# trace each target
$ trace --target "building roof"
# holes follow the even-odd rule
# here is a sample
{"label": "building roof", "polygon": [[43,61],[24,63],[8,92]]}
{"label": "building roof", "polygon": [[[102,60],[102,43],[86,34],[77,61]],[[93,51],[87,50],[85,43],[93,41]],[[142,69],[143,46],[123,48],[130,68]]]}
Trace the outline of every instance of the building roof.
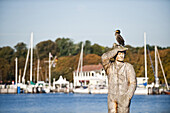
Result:
{"label": "building roof", "polygon": [[[96,65],[86,65],[82,67],[82,70],[83,72],[88,71],[96,71],[104,69],[102,68],[104,67],[100,64]],[[74,72],[77,71],[76,69]],[[80,68],[79,71],[80,73]]]}
{"label": "building roof", "polygon": [[62,79],[64,78],[61,76],[60,76],[58,80],[53,83],[56,84],[69,84],[68,80],[67,82],[66,79]]}

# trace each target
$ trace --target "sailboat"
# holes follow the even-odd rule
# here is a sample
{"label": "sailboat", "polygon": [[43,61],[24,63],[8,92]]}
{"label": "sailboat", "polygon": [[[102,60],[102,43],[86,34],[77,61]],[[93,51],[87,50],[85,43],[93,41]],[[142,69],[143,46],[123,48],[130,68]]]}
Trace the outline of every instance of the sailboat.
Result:
{"label": "sailboat", "polygon": [[[149,86],[151,87],[153,95],[154,94],[159,94],[159,88],[160,84],[159,86],[158,70],[158,60],[159,62],[161,67],[165,82],[167,90],[162,92],[165,94],[170,94],[170,92],[167,80],[165,74],[162,64],[159,54],[157,47],[156,45],[155,47],[155,71],[154,68],[150,54],[149,49],[148,50],[149,55],[151,63],[152,68],[154,73],[155,81],[155,83],[153,83],[150,85]],[[162,90],[161,88],[160,90]]]}
{"label": "sailboat", "polygon": [[[78,72],[81,77],[83,73],[82,73],[83,59],[83,42],[82,44],[81,51],[78,65],[77,69],[76,76],[78,76]],[[83,87],[81,83],[81,87],[75,87],[74,85],[73,92],[76,93],[81,93],[86,94],[90,93],[89,90],[89,88],[87,87]],[[80,68],[79,69],[79,67],[80,67]],[[74,81],[75,83],[75,80]]]}
{"label": "sailboat", "polygon": [[[36,93],[37,92],[35,84],[32,80],[33,69],[32,71],[33,67],[33,33],[32,31],[30,41],[30,45],[28,49],[26,60],[23,74],[22,79],[22,87],[20,88],[24,88],[22,89],[26,91],[26,93],[34,93],[32,92]],[[25,76],[28,62],[29,58],[29,54],[30,56],[30,81],[27,83],[30,85],[26,85],[25,82]]]}
{"label": "sailboat", "polygon": [[144,31],[144,52],[145,66],[145,77],[137,77],[137,89],[136,87],[135,95],[147,95],[148,93],[148,89],[147,84],[148,84],[147,69],[147,60],[146,45],[146,34]]}
{"label": "sailboat", "polygon": [[[27,92],[29,93],[33,93],[34,89],[33,91],[33,87],[35,90],[34,85],[35,87],[35,83],[33,83],[32,78],[32,73],[33,73],[32,69],[33,61],[33,31],[31,34],[31,39],[30,43],[31,41],[30,46],[31,53],[30,56],[30,81],[28,86],[27,87]],[[23,77],[23,81],[25,84],[25,74]],[[29,58],[29,54],[28,52],[28,56]],[[28,51],[29,53],[29,50]],[[28,59],[27,60],[28,62]],[[24,69],[24,71],[25,71],[25,70]]]}
{"label": "sailboat", "polygon": [[[144,51],[145,67],[145,77],[137,77],[137,88],[135,92],[135,94],[146,95],[152,92],[153,94],[154,92],[155,91],[153,90],[158,89],[157,92],[158,95],[159,93],[159,85],[158,70],[158,59],[162,70],[162,71],[164,78],[166,84],[167,90],[162,93],[169,94],[170,94],[170,92],[167,80],[165,74],[162,64],[159,54],[157,47],[156,45],[155,48],[155,72],[154,69],[151,58],[150,54],[149,53],[150,59],[154,73],[155,81],[155,83],[153,83],[149,85],[148,86],[147,70],[147,63],[146,48],[146,33],[144,33]],[[149,92],[150,90],[151,88],[151,92]],[[141,81],[143,82],[140,82]]]}

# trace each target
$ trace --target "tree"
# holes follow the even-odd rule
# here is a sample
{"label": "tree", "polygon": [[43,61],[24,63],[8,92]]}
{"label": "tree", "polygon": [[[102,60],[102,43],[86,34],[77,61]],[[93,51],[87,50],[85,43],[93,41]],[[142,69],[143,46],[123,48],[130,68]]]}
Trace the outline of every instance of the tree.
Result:
{"label": "tree", "polygon": [[[59,78],[60,74],[61,75],[71,82],[73,81],[73,74],[72,74],[77,68],[78,63],[81,49],[83,41],[75,44],[74,45],[73,41],[68,38],[59,38],[54,41],[49,40],[38,43],[34,49],[34,61],[33,68],[37,66],[36,54],[37,56],[37,53],[41,60],[40,65],[40,79],[44,81],[46,77],[44,75],[48,74],[48,63],[44,63],[44,61],[47,61],[49,56],[49,51],[53,55],[57,55],[58,59],[56,63],[56,67],[52,69],[52,77]],[[15,57],[18,57],[18,69],[22,69],[22,74],[24,68],[27,51],[26,45],[22,41],[15,46],[15,50],[9,46],[0,48],[0,82],[2,79],[6,83],[10,80],[14,80],[15,76]],[[125,62],[127,62],[131,63],[134,67],[136,74],[137,77],[144,77],[144,47],[133,47],[129,45],[125,46],[129,49],[126,53]],[[100,46],[99,44],[90,45],[92,43],[88,40],[86,40],[84,46],[84,50],[83,63],[84,65],[99,64],[101,61],[101,55],[105,52],[109,51],[112,48]],[[159,52],[167,79],[168,83],[170,83],[170,51],[170,47],[165,48],[159,47],[158,48]],[[150,83],[154,82],[154,77],[153,73],[149,59],[149,56],[147,56],[148,61],[147,65],[148,73],[148,79],[149,77],[148,83]],[[150,54],[153,61],[153,66],[155,63],[154,57],[155,55],[154,50],[154,46],[147,45],[147,46],[150,50]],[[158,72],[158,76],[161,83],[165,83],[162,73],[162,71],[159,64]],[[29,79],[29,75],[30,71],[28,71],[30,67],[30,66],[28,66],[27,69],[26,76],[25,76],[28,81]],[[29,59],[28,64],[30,64],[30,60]]]}
{"label": "tree", "polygon": [[14,49],[10,48],[12,47],[7,46],[7,47],[0,48],[0,58],[4,58],[5,59],[9,62],[11,62],[11,60],[14,56]]}
{"label": "tree", "polygon": [[1,61],[0,66],[0,81],[2,81],[7,82],[8,78],[8,74],[10,70],[9,71],[10,66],[8,62],[5,58],[0,58],[0,63]]}
{"label": "tree", "polygon": [[59,47],[59,51],[60,55],[58,56],[65,56],[72,55],[74,48],[74,46],[73,41],[72,41],[68,38],[58,38],[58,40],[57,38],[55,42],[57,46],[58,49]]}
{"label": "tree", "polygon": [[103,49],[100,45],[96,44],[95,43],[92,47],[92,53],[95,54],[96,54],[100,56],[103,54]]}
{"label": "tree", "polygon": [[91,42],[88,40],[85,41],[84,50],[85,55],[86,54],[90,54],[91,52]]}
{"label": "tree", "polygon": [[27,52],[27,48],[25,43],[21,42],[14,46],[15,50],[16,48],[15,57],[19,57],[17,58],[22,57],[26,57]]}
{"label": "tree", "polygon": [[89,54],[84,56],[84,60],[83,61],[84,65],[92,65],[101,63],[101,57],[95,54]]}
{"label": "tree", "polygon": [[55,42],[54,42],[50,40],[46,40],[48,41],[44,41],[37,44],[36,47],[37,53],[40,58],[41,59],[50,57],[49,56],[49,52],[51,52],[52,55],[57,55],[59,51],[57,47],[56,46]]}

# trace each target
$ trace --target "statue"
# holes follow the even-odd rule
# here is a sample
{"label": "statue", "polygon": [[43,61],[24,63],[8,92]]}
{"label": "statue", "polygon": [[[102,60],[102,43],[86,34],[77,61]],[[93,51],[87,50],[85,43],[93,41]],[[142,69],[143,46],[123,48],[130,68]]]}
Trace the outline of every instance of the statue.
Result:
{"label": "statue", "polygon": [[[133,97],[136,87],[136,75],[134,69],[132,65],[126,62],[124,62],[124,59],[126,52],[129,49],[122,46],[115,44],[113,50],[107,52],[102,55],[102,64],[108,76],[108,80],[109,84],[108,89],[108,113],[129,113],[129,111],[131,99]],[[114,61],[110,60],[114,57]]]}

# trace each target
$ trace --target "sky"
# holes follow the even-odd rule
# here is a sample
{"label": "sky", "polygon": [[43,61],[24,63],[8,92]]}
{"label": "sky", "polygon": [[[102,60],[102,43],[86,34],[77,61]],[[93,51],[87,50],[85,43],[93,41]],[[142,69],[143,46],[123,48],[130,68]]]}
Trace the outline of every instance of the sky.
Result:
{"label": "sky", "polygon": [[35,33],[34,34],[34,46],[38,43],[42,41],[50,40],[54,41],[60,37],[70,38],[75,44],[81,41],[90,40],[92,44],[96,43],[100,45],[105,46],[111,47],[116,42],[114,34],[114,30],[121,29],[121,34],[125,40],[125,44],[127,44],[135,47],[139,46],[143,46],[144,40],[144,32],[146,32],[147,43],[150,45],[155,45],[159,46],[164,47],[170,46],[170,0],[105,0],[0,0],[0,47],[8,46],[13,47],[19,42],[23,42],[29,45],[31,32]]}

